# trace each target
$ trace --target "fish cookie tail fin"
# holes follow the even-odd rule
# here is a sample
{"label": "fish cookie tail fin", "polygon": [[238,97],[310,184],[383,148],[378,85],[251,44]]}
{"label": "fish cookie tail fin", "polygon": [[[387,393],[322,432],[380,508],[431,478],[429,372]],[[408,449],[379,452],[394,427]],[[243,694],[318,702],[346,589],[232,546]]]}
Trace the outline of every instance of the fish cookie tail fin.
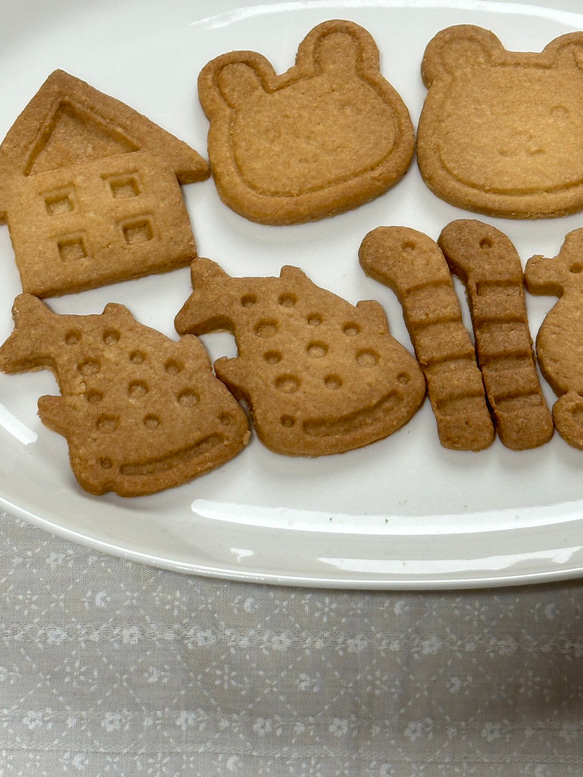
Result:
{"label": "fish cookie tail fin", "polygon": [[225,330],[230,331],[232,327],[229,316],[220,312],[228,305],[229,296],[225,284],[232,279],[219,265],[210,259],[199,257],[191,264],[191,274],[192,292],[176,316],[174,322],[175,328],[179,335],[190,334],[199,335],[218,330]]}
{"label": "fish cookie tail fin", "polygon": [[29,294],[21,294],[16,299],[13,306],[12,313],[15,326],[11,334],[0,348],[0,371],[7,373],[16,373],[43,368],[47,364],[48,354],[44,354],[42,331],[49,327],[52,318],[55,314],[38,298]]}

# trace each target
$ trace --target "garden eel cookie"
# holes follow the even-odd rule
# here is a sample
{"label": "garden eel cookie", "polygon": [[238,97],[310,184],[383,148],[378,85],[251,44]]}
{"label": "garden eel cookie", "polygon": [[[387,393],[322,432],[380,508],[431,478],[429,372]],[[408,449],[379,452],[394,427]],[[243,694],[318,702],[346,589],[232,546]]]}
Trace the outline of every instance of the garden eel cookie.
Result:
{"label": "garden eel cookie", "polygon": [[438,246],[426,235],[407,227],[380,227],[367,234],[360,247],[359,255],[360,263],[365,273],[394,291],[402,305],[406,324],[418,359],[426,378],[428,395],[435,415],[440,442],[445,448],[461,450],[480,450],[491,444],[495,435],[492,421],[485,397],[483,382],[469,333],[463,324],[459,303],[445,259]]}
{"label": "garden eel cookie", "polygon": [[15,299],[13,313],[16,327],[0,349],[0,369],[7,373],[46,369],[54,371],[62,396],[44,396],[39,399],[39,414],[43,423],[67,438],[71,466],[80,485],[94,495],[112,491],[126,497],[150,494],[183,483],[228,461],[244,447],[249,438],[248,421],[239,404],[214,376],[204,347],[196,338],[188,336],[176,342],[156,331],[137,323],[126,307],[110,303],[100,315],[56,315],[35,296],[24,294]]}
{"label": "garden eel cookie", "polygon": [[14,123],[0,146],[0,221],[7,221],[23,290],[42,298],[75,292],[188,265],[197,254],[189,216],[183,198],[181,185],[203,180],[211,175],[208,163],[194,150],[126,105],[61,70],[51,74]]}
{"label": "garden eel cookie", "polygon": [[438,241],[450,268],[466,286],[476,345],[477,357],[500,439],[505,446],[517,450],[533,448],[548,442],[553,433],[553,423],[539,382],[528,324],[523,285],[523,271],[520,259],[511,241],[499,230],[477,220],[457,220],[444,227]]}
{"label": "garden eel cookie", "polygon": [[311,456],[339,453],[363,446],[390,435],[405,424],[422,404],[425,393],[423,376],[413,356],[389,334],[387,319],[379,304],[372,301],[359,302],[356,306],[313,284],[299,268],[284,266],[279,277],[257,278],[231,278],[215,263],[207,259],[197,259],[192,265],[192,294],[175,318],[178,333],[203,334],[220,329],[233,332],[238,351],[236,358],[219,358],[214,365],[216,373],[238,398],[248,403],[258,437],[266,447],[279,454]]}
{"label": "garden eel cookie", "polygon": [[294,66],[280,76],[262,55],[249,51],[236,51],[219,56],[204,67],[198,78],[199,100],[209,121],[208,153],[219,196],[231,209],[251,220],[266,224],[281,225],[317,220],[360,206],[385,192],[404,176],[414,151],[414,131],[407,108],[398,93],[380,74],[378,49],[371,35],[356,23],[333,19],[314,28],[300,44]]}
{"label": "garden eel cookie", "polygon": [[537,255],[528,260],[525,270],[525,281],[527,289],[530,293],[556,296],[560,298],[554,307],[549,311],[539,329],[536,340],[537,354],[541,371],[558,398],[553,407],[553,416],[556,428],[563,439],[576,448],[583,449],[583,361],[582,354],[583,332],[583,229],[578,229],[567,234],[559,254],[553,259]]}
{"label": "garden eel cookie", "polygon": [[574,32],[556,38],[540,53],[508,51],[491,31],[473,25],[459,25],[442,30],[428,44],[422,61],[422,77],[428,89],[417,131],[417,156],[420,170],[426,184],[437,196],[458,207],[485,214],[510,218],[560,217],[583,209],[583,103],[580,98],[583,88],[583,32]]}

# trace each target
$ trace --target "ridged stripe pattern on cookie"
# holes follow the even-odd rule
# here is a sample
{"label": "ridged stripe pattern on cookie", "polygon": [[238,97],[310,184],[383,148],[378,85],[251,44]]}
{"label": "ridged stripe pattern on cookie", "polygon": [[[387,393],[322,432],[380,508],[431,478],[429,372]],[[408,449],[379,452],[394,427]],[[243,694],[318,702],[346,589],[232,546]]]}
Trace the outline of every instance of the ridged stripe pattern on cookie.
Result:
{"label": "ridged stripe pattern on cookie", "polygon": [[461,311],[445,259],[437,245],[427,236],[413,229],[402,227],[378,227],[365,237],[359,252],[360,263],[366,273],[395,292],[403,308],[405,321],[418,359],[426,378],[429,398],[435,415],[440,443],[447,448],[462,450],[479,450],[488,446],[494,439],[493,423],[486,403],[484,388],[470,336],[463,323]]}
{"label": "ridged stripe pattern on cookie", "polygon": [[513,245],[506,235],[490,225],[477,220],[461,220],[453,221],[443,229],[438,241],[450,268],[466,286],[476,345],[477,357],[500,439],[507,447],[517,450],[537,447],[547,442],[553,434],[553,423],[539,381],[528,323],[524,292],[522,263]]}

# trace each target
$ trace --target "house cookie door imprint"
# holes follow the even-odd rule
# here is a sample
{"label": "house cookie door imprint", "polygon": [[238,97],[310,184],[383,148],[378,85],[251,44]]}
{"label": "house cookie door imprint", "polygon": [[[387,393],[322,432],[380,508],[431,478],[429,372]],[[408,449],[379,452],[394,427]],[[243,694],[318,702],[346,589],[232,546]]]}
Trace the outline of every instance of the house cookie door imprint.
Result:
{"label": "house cookie door imprint", "polygon": [[400,179],[410,164],[414,144],[413,129],[406,106],[393,88],[380,74],[378,48],[365,29],[349,22],[331,21],[320,25],[310,32],[299,47],[295,66],[280,76],[276,76],[270,63],[255,52],[234,52],[218,57],[205,67],[199,76],[199,98],[209,120],[209,155],[219,193],[227,205],[249,219],[270,224],[286,224],[319,219],[357,206],[381,194]]}
{"label": "house cookie door imprint", "polygon": [[555,39],[540,53],[508,52],[492,32],[472,25],[460,25],[440,31],[427,46],[422,65],[423,78],[428,90],[418,127],[417,152],[420,170],[427,185],[438,196],[456,206],[491,215],[512,218],[537,218],[561,216],[580,211],[583,204],[583,33],[570,33]]}

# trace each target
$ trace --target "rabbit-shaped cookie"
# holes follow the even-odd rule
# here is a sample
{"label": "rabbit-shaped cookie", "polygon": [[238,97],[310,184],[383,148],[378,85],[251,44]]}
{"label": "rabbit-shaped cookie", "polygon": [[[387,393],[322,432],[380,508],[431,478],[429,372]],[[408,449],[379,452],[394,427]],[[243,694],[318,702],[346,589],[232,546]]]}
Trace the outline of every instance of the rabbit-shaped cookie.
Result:
{"label": "rabbit-shaped cookie", "polygon": [[276,75],[270,63],[259,53],[244,51],[229,52],[207,63],[198,79],[199,99],[209,121],[208,152],[219,196],[230,208],[252,221],[278,225],[316,220],[352,209],[382,194],[401,178],[410,164],[414,147],[414,132],[409,113],[400,96],[380,73],[378,47],[368,32],[353,22],[332,20],[315,27],[300,44],[295,65],[282,75]]}

